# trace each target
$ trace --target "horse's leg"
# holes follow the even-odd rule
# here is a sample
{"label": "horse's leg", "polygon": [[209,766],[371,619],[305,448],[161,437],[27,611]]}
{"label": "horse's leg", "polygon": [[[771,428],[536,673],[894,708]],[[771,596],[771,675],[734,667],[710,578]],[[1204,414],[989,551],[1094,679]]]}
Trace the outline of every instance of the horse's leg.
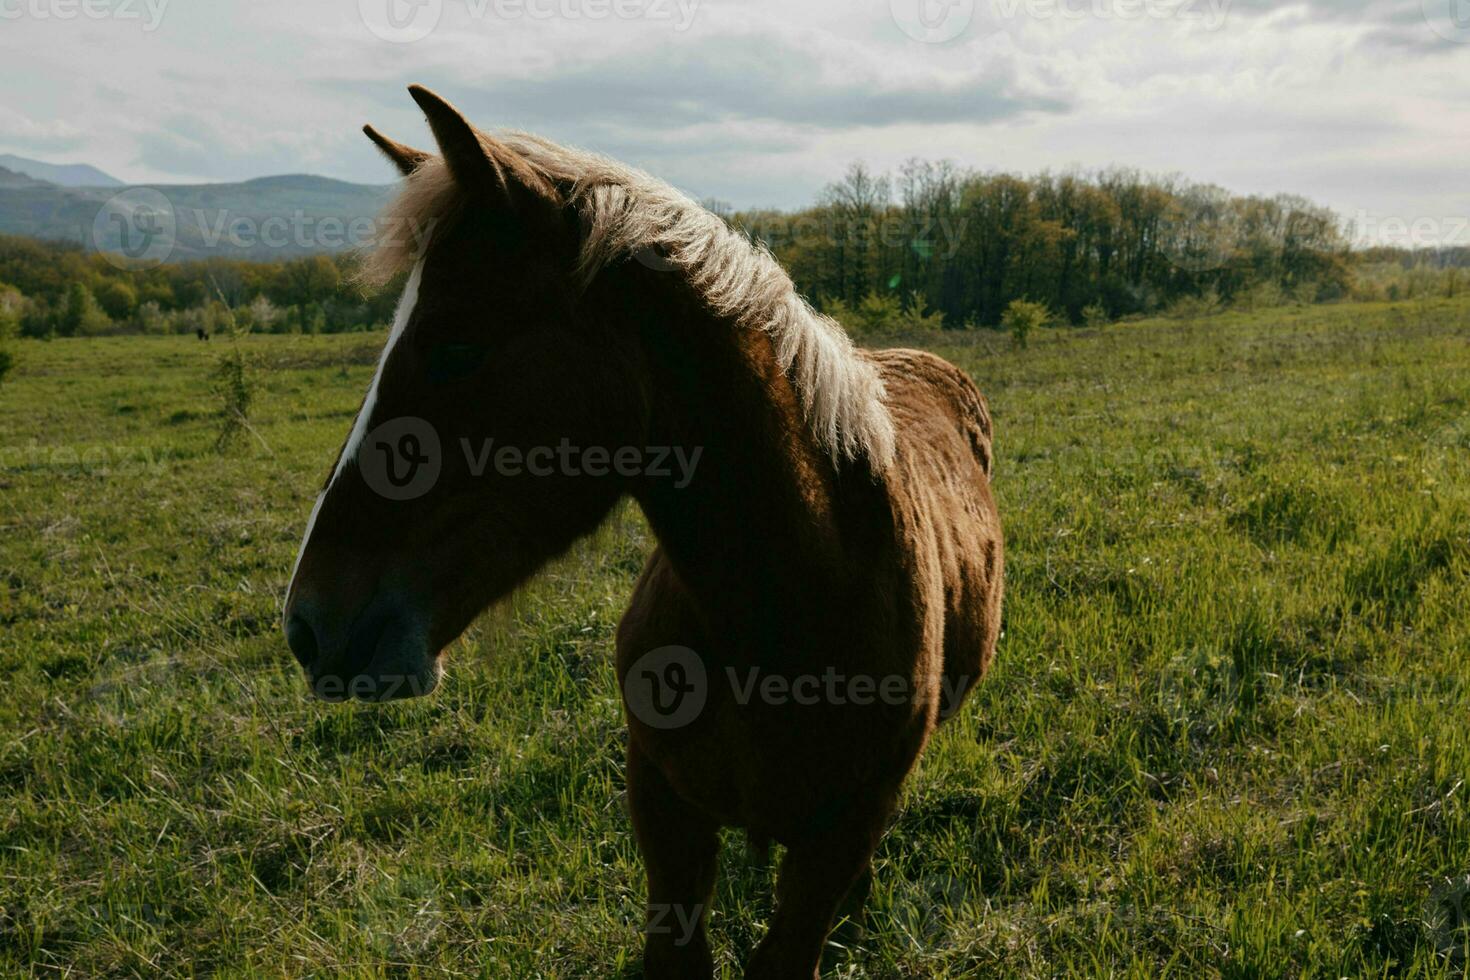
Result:
{"label": "horse's leg", "polygon": [[777,887],[777,907],[768,932],[746,966],[746,980],[810,980],[817,975],[823,949],[838,909],[850,894],[856,899],[863,897],[861,887],[888,816],[886,811],[874,814],[874,820],[792,845],[782,862]]}
{"label": "horse's leg", "polygon": [[835,915],[838,925],[831,934],[832,939],[844,946],[853,946],[861,941],[865,931],[864,910],[873,885],[873,873],[870,865],[860,875],[841,901]]}
{"label": "horse's leg", "polygon": [[677,797],[661,772],[635,746],[629,745],[626,781],[634,832],[645,864],[648,886],[648,913],[644,953],[644,975],[650,980],[712,977],[714,965],[705,929],[715,881],[719,843],[718,826]]}

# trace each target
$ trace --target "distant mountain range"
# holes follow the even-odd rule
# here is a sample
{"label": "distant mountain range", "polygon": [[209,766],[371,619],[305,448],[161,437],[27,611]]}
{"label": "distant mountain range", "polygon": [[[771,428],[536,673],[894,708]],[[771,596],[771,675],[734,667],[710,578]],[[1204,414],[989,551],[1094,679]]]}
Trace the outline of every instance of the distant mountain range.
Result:
{"label": "distant mountain range", "polygon": [[0,233],[78,242],[88,249],[168,261],[216,257],[272,260],[324,252],[335,252],[369,243],[376,233],[373,221],[393,190],[390,186],[361,185],[310,175],[288,175],[259,178],[238,183],[125,185],[89,164],[53,165],[0,154]]}
{"label": "distant mountain range", "polygon": [[63,187],[124,187],[123,182],[88,164],[53,164],[9,154],[0,154],[0,168]]}
{"label": "distant mountain range", "polygon": [[40,181],[24,174],[0,167],[0,189],[32,188],[49,186],[44,181]]}

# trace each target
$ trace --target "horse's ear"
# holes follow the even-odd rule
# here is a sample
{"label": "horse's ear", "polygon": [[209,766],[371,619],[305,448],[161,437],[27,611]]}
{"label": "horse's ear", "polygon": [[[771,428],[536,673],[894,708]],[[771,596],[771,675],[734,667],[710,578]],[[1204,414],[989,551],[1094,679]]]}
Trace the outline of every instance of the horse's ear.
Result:
{"label": "horse's ear", "polygon": [[498,198],[516,212],[524,214],[556,200],[555,190],[519,154],[490,137],[477,131],[453,105],[423,86],[411,85],[408,90],[426,116],[447,166],[459,186],[470,193],[485,193]]}
{"label": "horse's ear", "polygon": [[411,174],[430,154],[387,138],[370,125],[364,125],[363,132],[397,167],[404,176]]}

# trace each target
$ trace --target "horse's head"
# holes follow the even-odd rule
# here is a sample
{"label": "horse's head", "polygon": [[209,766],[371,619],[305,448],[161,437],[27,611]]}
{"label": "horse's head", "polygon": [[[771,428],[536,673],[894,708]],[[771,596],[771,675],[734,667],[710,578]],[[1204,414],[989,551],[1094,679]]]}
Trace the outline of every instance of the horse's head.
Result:
{"label": "horse's head", "polygon": [[440,652],[477,614],[598,523],[622,493],[615,476],[590,477],[565,464],[562,447],[625,446],[631,434],[628,365],[602,327],[578,317],[576,269],[581,232],[561,189],[505,144],[477,131],[452,106],[423,88],[410,89],[428,117],[441,155],[427,154],[366,131],[409,179],[398,209],[428,227],[427,245],[402,263],[411,270],[374,380],[309,522],[283,610],[288,643],[322,698],[383,700],[427,693],[438,682]]}

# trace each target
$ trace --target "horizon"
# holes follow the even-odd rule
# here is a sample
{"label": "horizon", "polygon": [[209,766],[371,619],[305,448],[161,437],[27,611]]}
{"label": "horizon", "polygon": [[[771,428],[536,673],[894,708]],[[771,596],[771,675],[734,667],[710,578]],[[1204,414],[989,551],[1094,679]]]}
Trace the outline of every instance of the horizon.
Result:
{"label": "horizon", "polygon": [[[1358,215],[1336,212],[1353,250],[1369,250],[1382,247],[1430,251],[1470,248],[1470,218],[1445,221],[1443,240],[1424,241],[1424,230],[1394,218],[1376,222],[1380,237],[1372,238],[1356,233],[1363,216],[1361,209]],[[88,168],[119,182],[122,187],[187,188],[220,185],[241,185],[264,180],[295,178],[321,179],[376,190],[396,188],[398,180],[385,183],[362,183],[326,174],[302,171],[261,174],[236,180],[182,180],[133,183],[122,181],[108,168],[87,160],[47,160],[4,151],[0,157],[19,157],[27,162],[58,168]],[[782,213],[793,213],[818,205],[816,196],[805,204],[787,208],[733,207],[734,212],[754,213],[764,210]],[[1105,165],[1083,169],[1070,168],[1054,172],[1080,174],[1085,180],[1111,169]],[[1188,174],[1166,174],[1138,171],[1149,179],[1181,178],[1190,181]],[[57,186],[105,190],[107,185],[74,184]],[[703,198],[700,203],[726,205],[717,199]],[[1266,196],[1293,195],[1293,191],[1283,190]],[[1234,196],[1245,197],[1230,188],[1221,188]],[[1031,177],[1048,171],[1017,175]],[[9,169],[0,164],[0,170]]]}

